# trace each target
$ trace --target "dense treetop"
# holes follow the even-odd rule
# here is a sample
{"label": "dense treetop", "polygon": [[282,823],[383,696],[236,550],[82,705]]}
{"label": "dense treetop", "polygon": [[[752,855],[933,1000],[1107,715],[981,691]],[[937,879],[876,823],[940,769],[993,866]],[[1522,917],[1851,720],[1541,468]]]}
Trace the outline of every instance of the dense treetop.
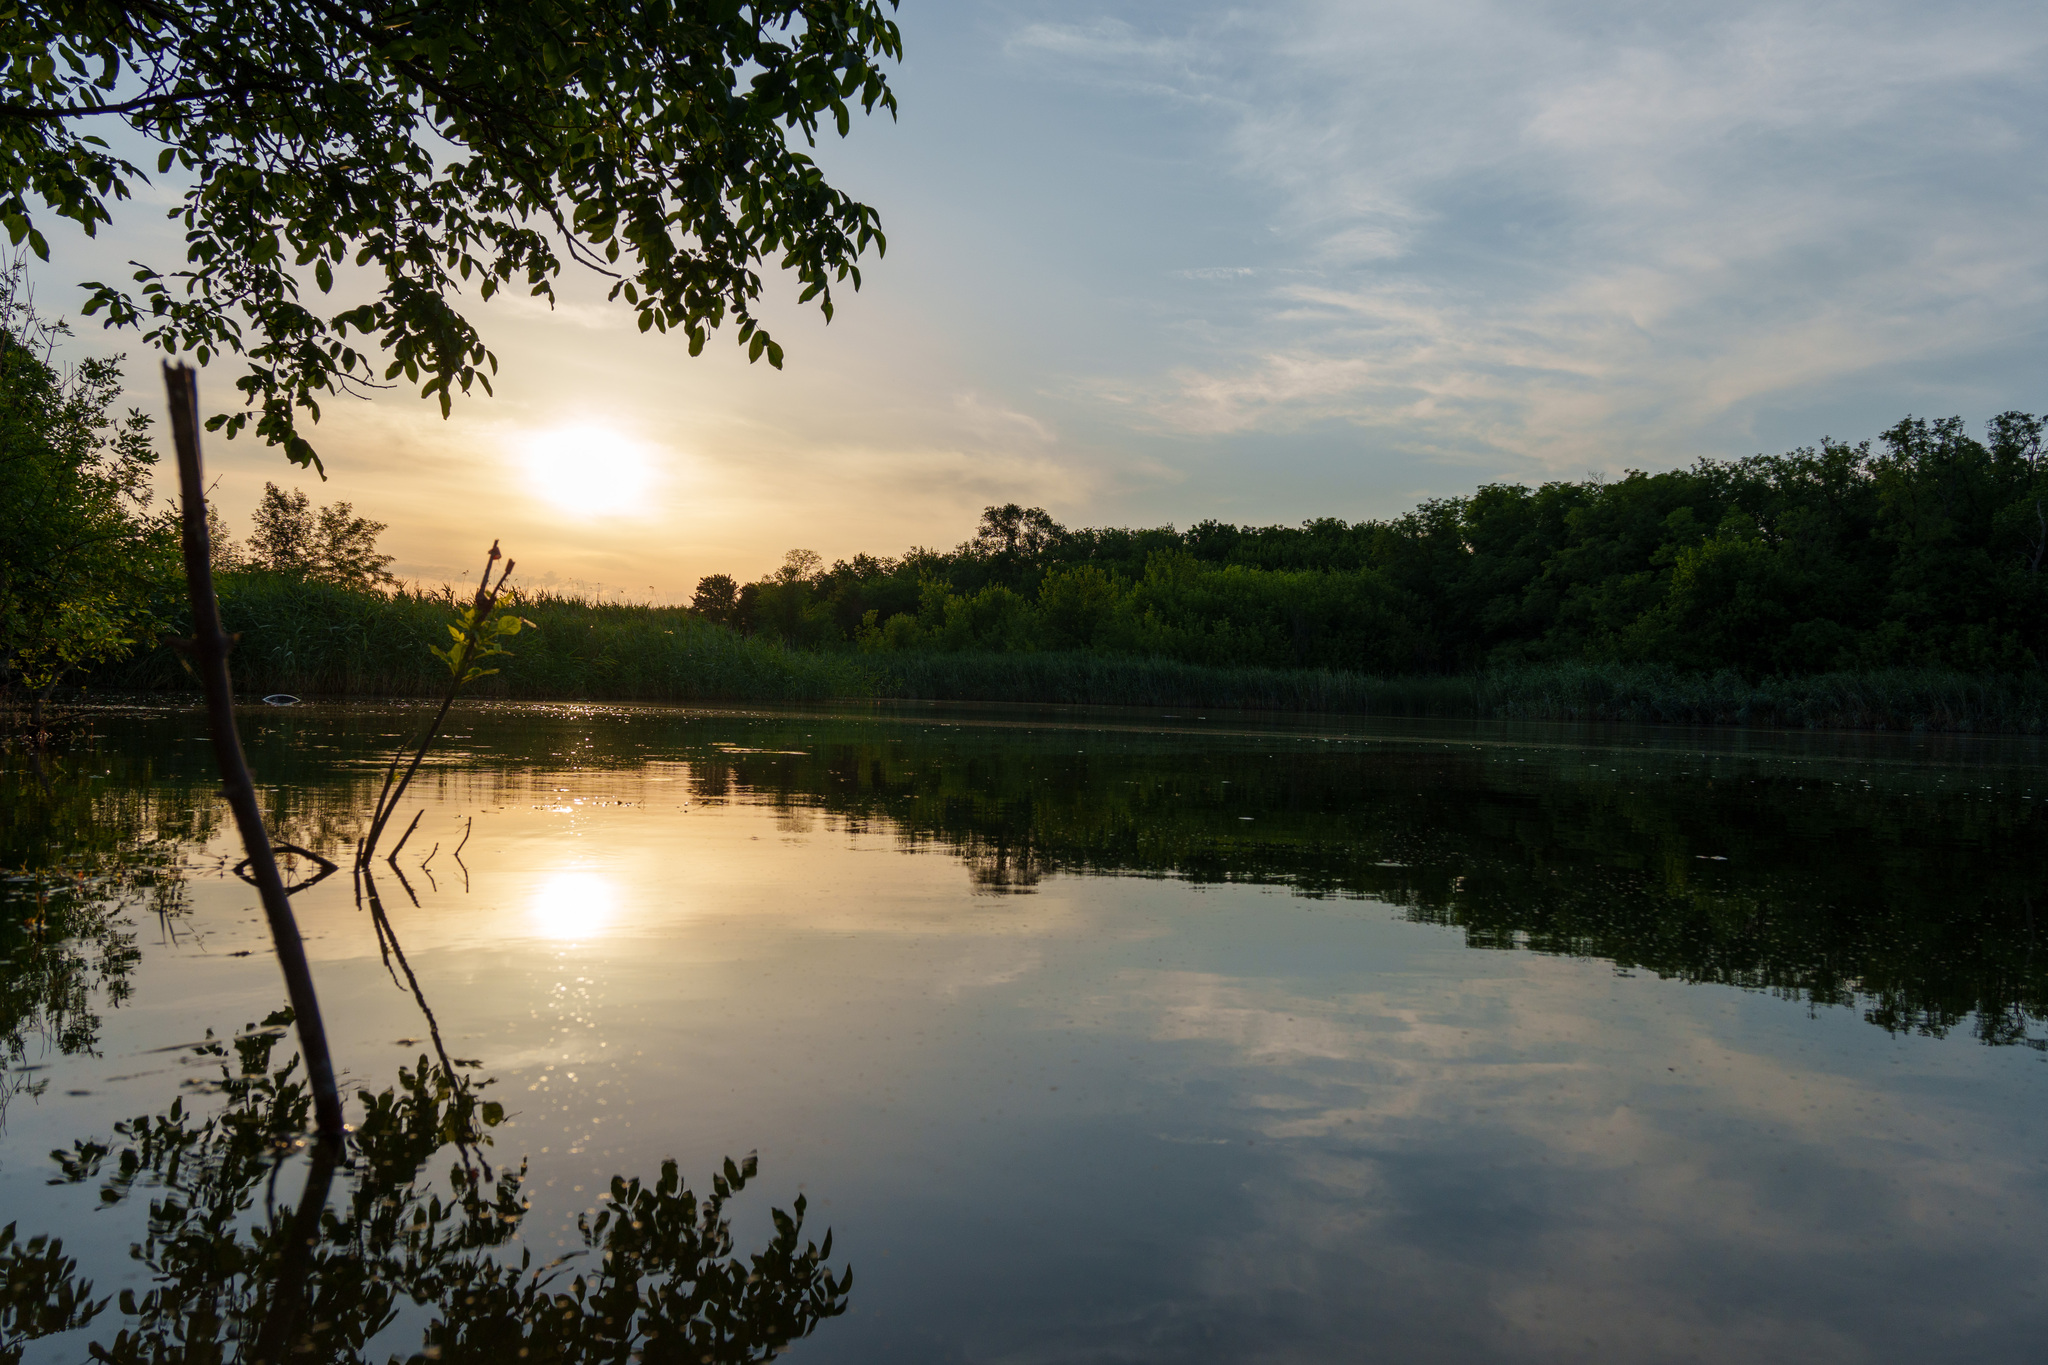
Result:
{"label": "dense treetop", "polygon": [[2048,662],[2048,476],[2041,418],[2013,411],[1993,419],[1980,440],[1958,419],[1900,421],[1875,445],[1823,441],[1820,446],[1621,479],[1488,485],[1465,497],[1434,499],[1393,520],[1250,527],[1206,520],[1191,527],[1064,529],[1038,508],[990,507],[975,538],[948,552],[917,548],[895,559],[864,555],[801,574],[786,571],[736,590],[719,576],[706,580],[702,614],[813,646],[851,640],[872,649],[1074,649],[1169,656],[1196,663],[1334,667],[1390,674],[1457,671],[1522,660],[1616,660],[1762,675],[1930,663],[1972,670],[2033,670]]}

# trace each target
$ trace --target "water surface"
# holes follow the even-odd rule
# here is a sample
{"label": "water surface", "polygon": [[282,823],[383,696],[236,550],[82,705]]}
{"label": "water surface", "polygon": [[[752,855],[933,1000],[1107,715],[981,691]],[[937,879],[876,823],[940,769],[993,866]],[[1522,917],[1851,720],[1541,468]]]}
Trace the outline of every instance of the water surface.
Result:
{"label": "water surface", "polygon": [[[821,1361],[1684,1361],[2033,1360],[2047,1324],[2047,967],[2034,920],[2048,909],[2042,753],[2036,741],[1643,731],[1477,723],[1329,728],[1224,717],[926,710],[796,713],[531,706],[467,709],[415,788],[422,817],[380,894],[450,1054],[494,1079],[490,1160],[528,1163],[529,1212],[493,1254],[566,1252],[615,1173],[654,1180],[667,1157],[702,1191],[727,1159],[758,1151],[759,1174],[728,1208],[739,1251],[765,1244],[798,1193],[852,1289],[793,1349]],[[104,1204],[101,1178],[65,1181],[49,1155],[186,1095],[196,1111],[223,1102],[217,1064],[178,1046],[261,1022],[284,1002],[253,892],[227,873],[237,856],[196,710],[108,713],[96,748],[74,754],[39,787],[17,760],[5,777],[9,915],[52,895],[110,912],[61,945],[15,936],[0,1004],[16,1052],[0,1141],[0,1198],[21,1232],[56,1232],[102,1296],[153,1282],[136,1259],[147,1199]],[[245,735],[278,837],[338,858],[358,834],[385,755],[422,717],[417,707],[306,707],[245,713]],[[374,1091],[431,1049],[426,1024],[344,874],[297,897],[339,1066]],[[408,1357],[434,1313],[400,1295],[364,1358]],[[112,1307],[94,1325],[31,1342],[29,1360],[74,1360],[120,1326]],[[304,1154],[288,1156],[275,1202],[294,1200]]]}

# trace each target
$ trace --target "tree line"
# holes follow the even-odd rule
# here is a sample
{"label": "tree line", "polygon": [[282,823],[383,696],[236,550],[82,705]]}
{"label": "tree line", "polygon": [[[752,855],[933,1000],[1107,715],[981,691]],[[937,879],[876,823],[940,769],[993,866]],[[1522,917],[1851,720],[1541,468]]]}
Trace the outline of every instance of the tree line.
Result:
{"label": "tree line", "polygon": [[748,584],[719,573],[700,580],[691,608],[702,617],[802,647],[878,651],[1080,651],[1170,658],[1194,664],[1342,669],[1382,675],[1463,672],[1532,661],[1626,662],[1764,676],[1925,665],[1983,672],[2035,671],[2048,657],[2048,480],[2043,417],[2008,411],[1973,437],[1962,418],[1900,420],[1875,443],[1826,440],[1782,455],[1702,461],[1682,470],[1540,484],[1489,484],[1466,496],[1433,499],[1392,520],[1309,519],[1297,526],[1241,526],[1208,519],[1188,528],[1065,528],[1039,507],[989,506],[972,537],[949,552],[917,547],[896,558],[860,554],[827,566],[812,551],[792,551],[778,571]]}
{"label": "tree line", "polygon": [[[1625,663],[1762,678],[1905,666],[2035,674],[2048,654],[2048,475],[2041,417],[2009,411],[1973,437],[1960,418],[1902,420],[1880,438],[1605,480],[1488,485],[1465,497],[1433,499],[1392,520],[1313,519],[1298,525],[1066,529],[1041,508],[990,506],[970,539],[949,551],[917,547],[895,558],[863,554],[828,565],[810,550],[792,551],[777,571],[749,584],[719,573],[699,581],[690,612],[760,641],[874,659],[1053,652],[1203,666],[1345,670],[1379,677],[1465,674],[1527,663]],[[0,693],[39,701],[61,683],[92,677],[183,625],[175,521],[149,494],[156,455],[148,416],[119,409],[118,357],[57,364],[62,325],[35,314],[17,266],[0,275]],[[214,519],[215,568],[247,583],[323,583],[367,604],[395,587],[377,541],[384,524],[267,484],[246,540],[237,545]]]}

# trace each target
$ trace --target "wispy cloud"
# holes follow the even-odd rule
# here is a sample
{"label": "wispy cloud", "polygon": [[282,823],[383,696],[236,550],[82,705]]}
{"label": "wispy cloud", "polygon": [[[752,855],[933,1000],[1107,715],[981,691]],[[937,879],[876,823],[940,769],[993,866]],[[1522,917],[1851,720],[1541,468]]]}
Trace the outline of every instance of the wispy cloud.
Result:
{"label": "wispy cloud", "polygon": [[2041,11],[2014,5],[1735,7],[1669,13],[1613,4],[1548,7],[1329,0],[1266,12],[1257,25],[1202,10],[1154,38],[1122,27],[1097,39],[1102,67],[1186,70],[1238,114],[1217,146],[1238,179],[1265,192],[1280,265],[1315,276],[1273,280],[1257,303],[1220,325],[1203,303],[1202,347],[1159,366],[1090,376],[1075,386],[1152,429],[1207,436],[1342,421],[1405,436],[1410,449],[1520,456],[1554,464],[1660,441],[1680,456],[1760,403],[1852,383],[1890,369],[1947,362],[2031,329],[2048,294],[2048,173],[2040,153],[2048,118],[2035,76],[2048,34]]}

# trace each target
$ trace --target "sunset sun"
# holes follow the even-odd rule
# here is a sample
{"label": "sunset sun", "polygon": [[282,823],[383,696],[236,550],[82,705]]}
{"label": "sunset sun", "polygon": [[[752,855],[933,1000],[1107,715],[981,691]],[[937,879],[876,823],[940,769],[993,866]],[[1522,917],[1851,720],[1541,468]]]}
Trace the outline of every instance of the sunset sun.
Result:
{"label": "sunset sun", "polygon": [[552,427],[524,438],[521,451],[530,493],[556,510],[585,517],[621,516],[641,512],[656,481],[655,461],[649,447],[616,431],[593,423]]}

